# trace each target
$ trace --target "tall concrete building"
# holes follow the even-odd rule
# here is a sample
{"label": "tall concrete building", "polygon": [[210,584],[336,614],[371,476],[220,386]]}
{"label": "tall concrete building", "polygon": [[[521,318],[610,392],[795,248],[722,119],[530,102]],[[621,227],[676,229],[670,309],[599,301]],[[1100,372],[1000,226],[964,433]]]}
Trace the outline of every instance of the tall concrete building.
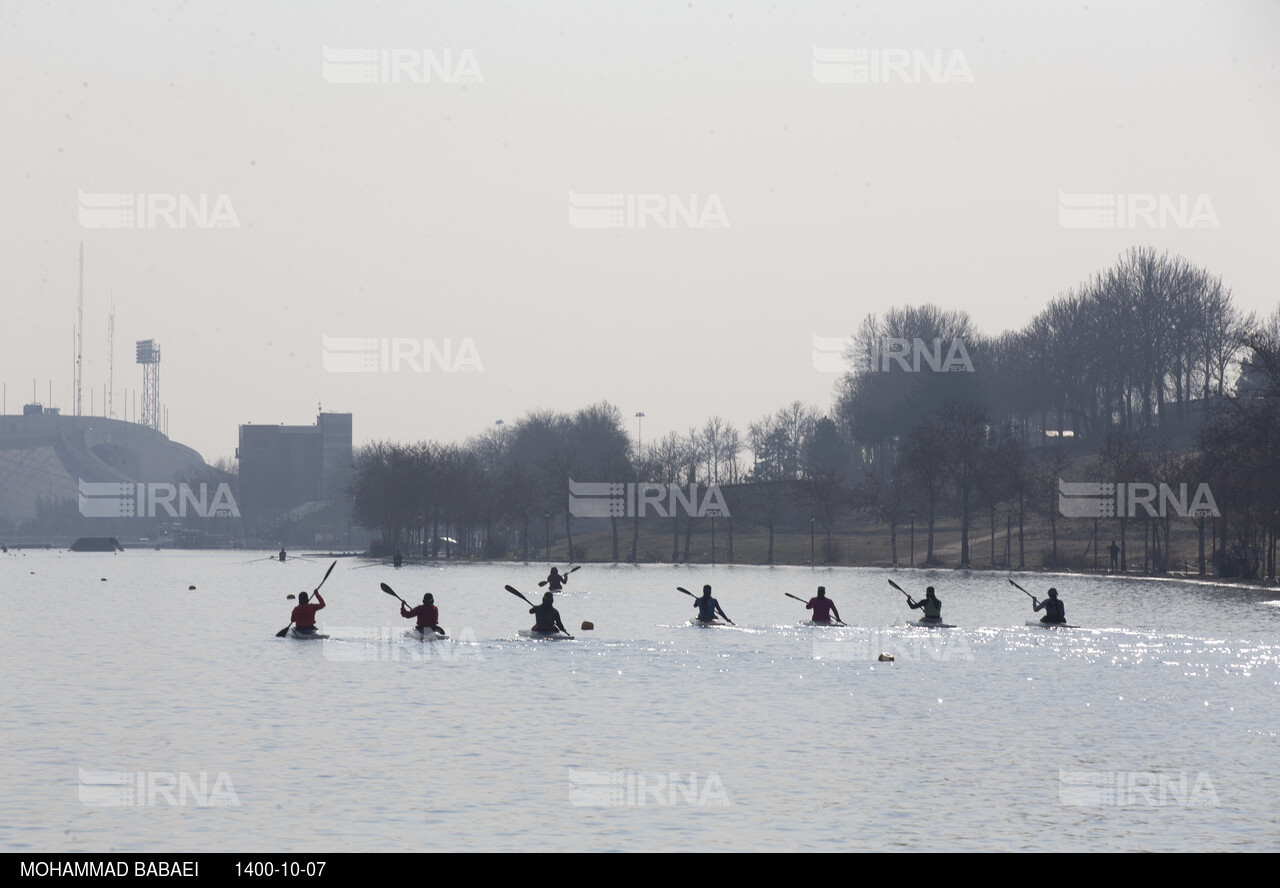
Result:
{"label": "tall concrete building", "polygon": [[320,413],[312,426],[260,425],[247,424],[239,426],[239,448],[240,510],[249,535],[272,536],[282,525],[303,520],[325,511],[331,532],[345,531],[350,516],[349,491],[353,474],[352,414]]}

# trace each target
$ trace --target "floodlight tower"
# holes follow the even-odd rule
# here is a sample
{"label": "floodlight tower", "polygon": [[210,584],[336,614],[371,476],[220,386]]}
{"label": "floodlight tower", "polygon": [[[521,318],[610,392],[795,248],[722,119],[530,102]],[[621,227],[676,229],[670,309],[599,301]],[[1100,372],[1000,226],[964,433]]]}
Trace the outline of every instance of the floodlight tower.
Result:
{"label": "floodlight tower", "polygon": [[144,381],[141,425],[160,431],[161,427],[158,400],[158,365],[161,359],[161,351],[153,340],[144,340],[136,342],[136,363],[143,365]]}

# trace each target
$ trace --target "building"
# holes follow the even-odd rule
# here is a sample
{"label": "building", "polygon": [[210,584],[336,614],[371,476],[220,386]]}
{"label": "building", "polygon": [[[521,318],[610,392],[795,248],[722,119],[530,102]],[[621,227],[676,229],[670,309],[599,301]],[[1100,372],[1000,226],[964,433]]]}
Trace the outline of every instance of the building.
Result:
{"label": "building", "polygon": [[320,413],[312,426],[260,425],[247,424],[239,426],[239,459],[240,509],[248,535],[282,540],[289,536],[286,526],[323,513],[327,531],[316,528],[316,537],[325,532],[339,536],[346,532],[350,518],[350,489],[353,473],[352,414]]}
{"label": "building", "polygon": [[[190,478],[210,476],[211,470],[197,451],[171,440],[157,430],[134,423],[94,416],[66,416],[37,404],[27,404],[20,415],[0,414],[0,522],[8,522],[15,528],[56,508],[76,515],[81,482],[150,483],[174,483]],[[103,527],[91,523],[65,530],[70,533],[92,532]],[[92,522],[106,519],[85,519]]]}

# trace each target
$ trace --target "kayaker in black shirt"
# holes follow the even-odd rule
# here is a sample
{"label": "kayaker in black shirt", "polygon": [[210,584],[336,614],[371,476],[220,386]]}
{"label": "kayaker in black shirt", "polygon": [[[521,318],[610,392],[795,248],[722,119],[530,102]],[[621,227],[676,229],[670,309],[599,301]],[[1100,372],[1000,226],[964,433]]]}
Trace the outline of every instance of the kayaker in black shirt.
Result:
{"label": "kayaker in black shirt", "polygon": [[695,607],[699,609],[699,614],[697,618],[700,622],[708,623],[714,621],[717,613],[728,622],[732,622],[723,611],[716,600],[711,597],[712,587],[704,584],[702,597],[695,600]]}
{"label": "kayaker in black shirt", "polygon": [[551,591],[543,595],[542,603],[531,608],[529,612],[535,615],[535,624],[532,631],[549,633],[558,630],[566,635],[570,634],[563,624],[560,615],[553,605],[553,597]]}
{"label": "kayaker in black shirt", "polygon": [[561,575],[557,568],[553,567],[546,581],[548,588],[550,592],[557,592],[561,591],[563,585],[567,583],[568,579],[568,573]]}
{"label": "kayaker in black shirt", "polygon": [[915,602],[908,594],[908,602],[911,609],[924,609],[924,614],[923,619],[933,621],[941,621],[941,601],[936,597],[934,587],[931,586],[926,588],[926,598],[919,602]]}
{"label": "kayaker in black shirt", "polygon": [[1046,615],[1040,619],[1042,623],[1066,623],[1065,610],[1063,603],[1059,600],[1056,588],[1049,588],[1048,593],[1049,598],[1042,602],[1033,597],[1033,611],[1046,610]]}

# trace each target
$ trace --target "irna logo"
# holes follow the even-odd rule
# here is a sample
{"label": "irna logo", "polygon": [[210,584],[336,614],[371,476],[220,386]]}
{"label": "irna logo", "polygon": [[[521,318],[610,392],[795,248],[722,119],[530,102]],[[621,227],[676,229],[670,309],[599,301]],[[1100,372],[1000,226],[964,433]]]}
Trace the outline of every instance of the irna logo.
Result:
{"label": "irna logo", "polygon": [[472,50],[464,49],[455,56],[451,49],[445,49],[438,55],[430,50],[407,48],[382,49],[334,48],[322,46],[324,81],[336,84],[409,83],[479,84],[485,82]]}
{"label": "irna logo", "polygon": [[815,81],[826,84],[875,84],[898,83],[919,84],[928,82],[933,84],[974,83],[973,77],[963,52],[959,50],[886,49],[838,48],[822,48],[812,45],[812,74]]}
{"label": "irna logo", "polygon": [[239,806],[240,802],[227,772],[219,772],[211,786],[208,773],[202,772],[194,776],[187,772],[170,772],[88,771],[79,767],[79,800],[83,805],[95,807],[170,806],[184,806],[191,804],[202,807]]}
{"label": "irna logo", "polygon": [[78,217],[82,227],[90,229],[126,228],[134,229],[175,228],[239,228],[240,224],[229,197],[225,194],[215,195],[211,204],[208,194],[199,195],[156,193],[86,193],[80,190]]}
{"label": "irna logo", "polygon": [[1059,511],[1062,516],[1091,518],[1136,517],[1140,505],[1149,517],[1165,517],[1171,513],[1179,517],[1221,517],[1209,486],[1204,483],[1198,485],[1192,498],[1188,502],[1188,484],[1181,483],[1176,494],[1169,484],[1086,482],[1067,482],[1059,479]]}
{"label": "irna logo", "polygon": [[577,482],[569,479],[569,512],[573,517],[586,518],[631,517],[676,517],[681,514],[690,517],[729,517],[730,513],[718,484],[708,485],[700,497],[698,484],[689,484],[687,494],[676,484],[607,482]]}
{"label": "irna logo", "polygon": [[1192,201],[1187,194],[1170,195],[1166,194],[1108,193],[1065,193],[1059,189],[1059,222],[1062,227],[1070,229],[1131,229],[1141,227],[1153,229],[1178,228],[1219,228],[1220,224],[1208,195],[1198,193]]}
{"label": "irna logo", "polygon": [[208,497],[208,484],[200,483],[198,495],[189,484],[109,482],[87,482],[79,480],[79,510],[81,515],[88,518],[157,518],[159,508],[169,517],[240,517],[240,513],[227,483],[218,484],[212,500]]}
{"label": "irna logo", "polygon": [[624,771],[608,772],[576,772],[572,778],[571,800],[573,805],[587,807],[642,807],[649,806],[668,807],[684,805],[698,807],[728,807],[730,801],[718,773],[711,773],[701,779],[696,771],[685,775],[674,772],[664,774]]}
{"label": "irna logo", "polygon": [[730,224],[719,196],[715,193],[704,197],[692,193],[686,201],[683,195],[650,193],[576,193],[571,191],[569,216],[570,226],[577,229],[640,228],[688,228],[692,229],[729,228]]}
{"label": "irna logo", "polygon": [[324,370],[337,373],[406,372],[422,373],[431,371],[433,363],[439,372],[480,372],[484,370],[473,340],[469,338],[462,339],[455,352],[452,339],[445,338],[439,346],[434,340],[404,337],[382,338],[342,338],[323,335],[322,340]]}

